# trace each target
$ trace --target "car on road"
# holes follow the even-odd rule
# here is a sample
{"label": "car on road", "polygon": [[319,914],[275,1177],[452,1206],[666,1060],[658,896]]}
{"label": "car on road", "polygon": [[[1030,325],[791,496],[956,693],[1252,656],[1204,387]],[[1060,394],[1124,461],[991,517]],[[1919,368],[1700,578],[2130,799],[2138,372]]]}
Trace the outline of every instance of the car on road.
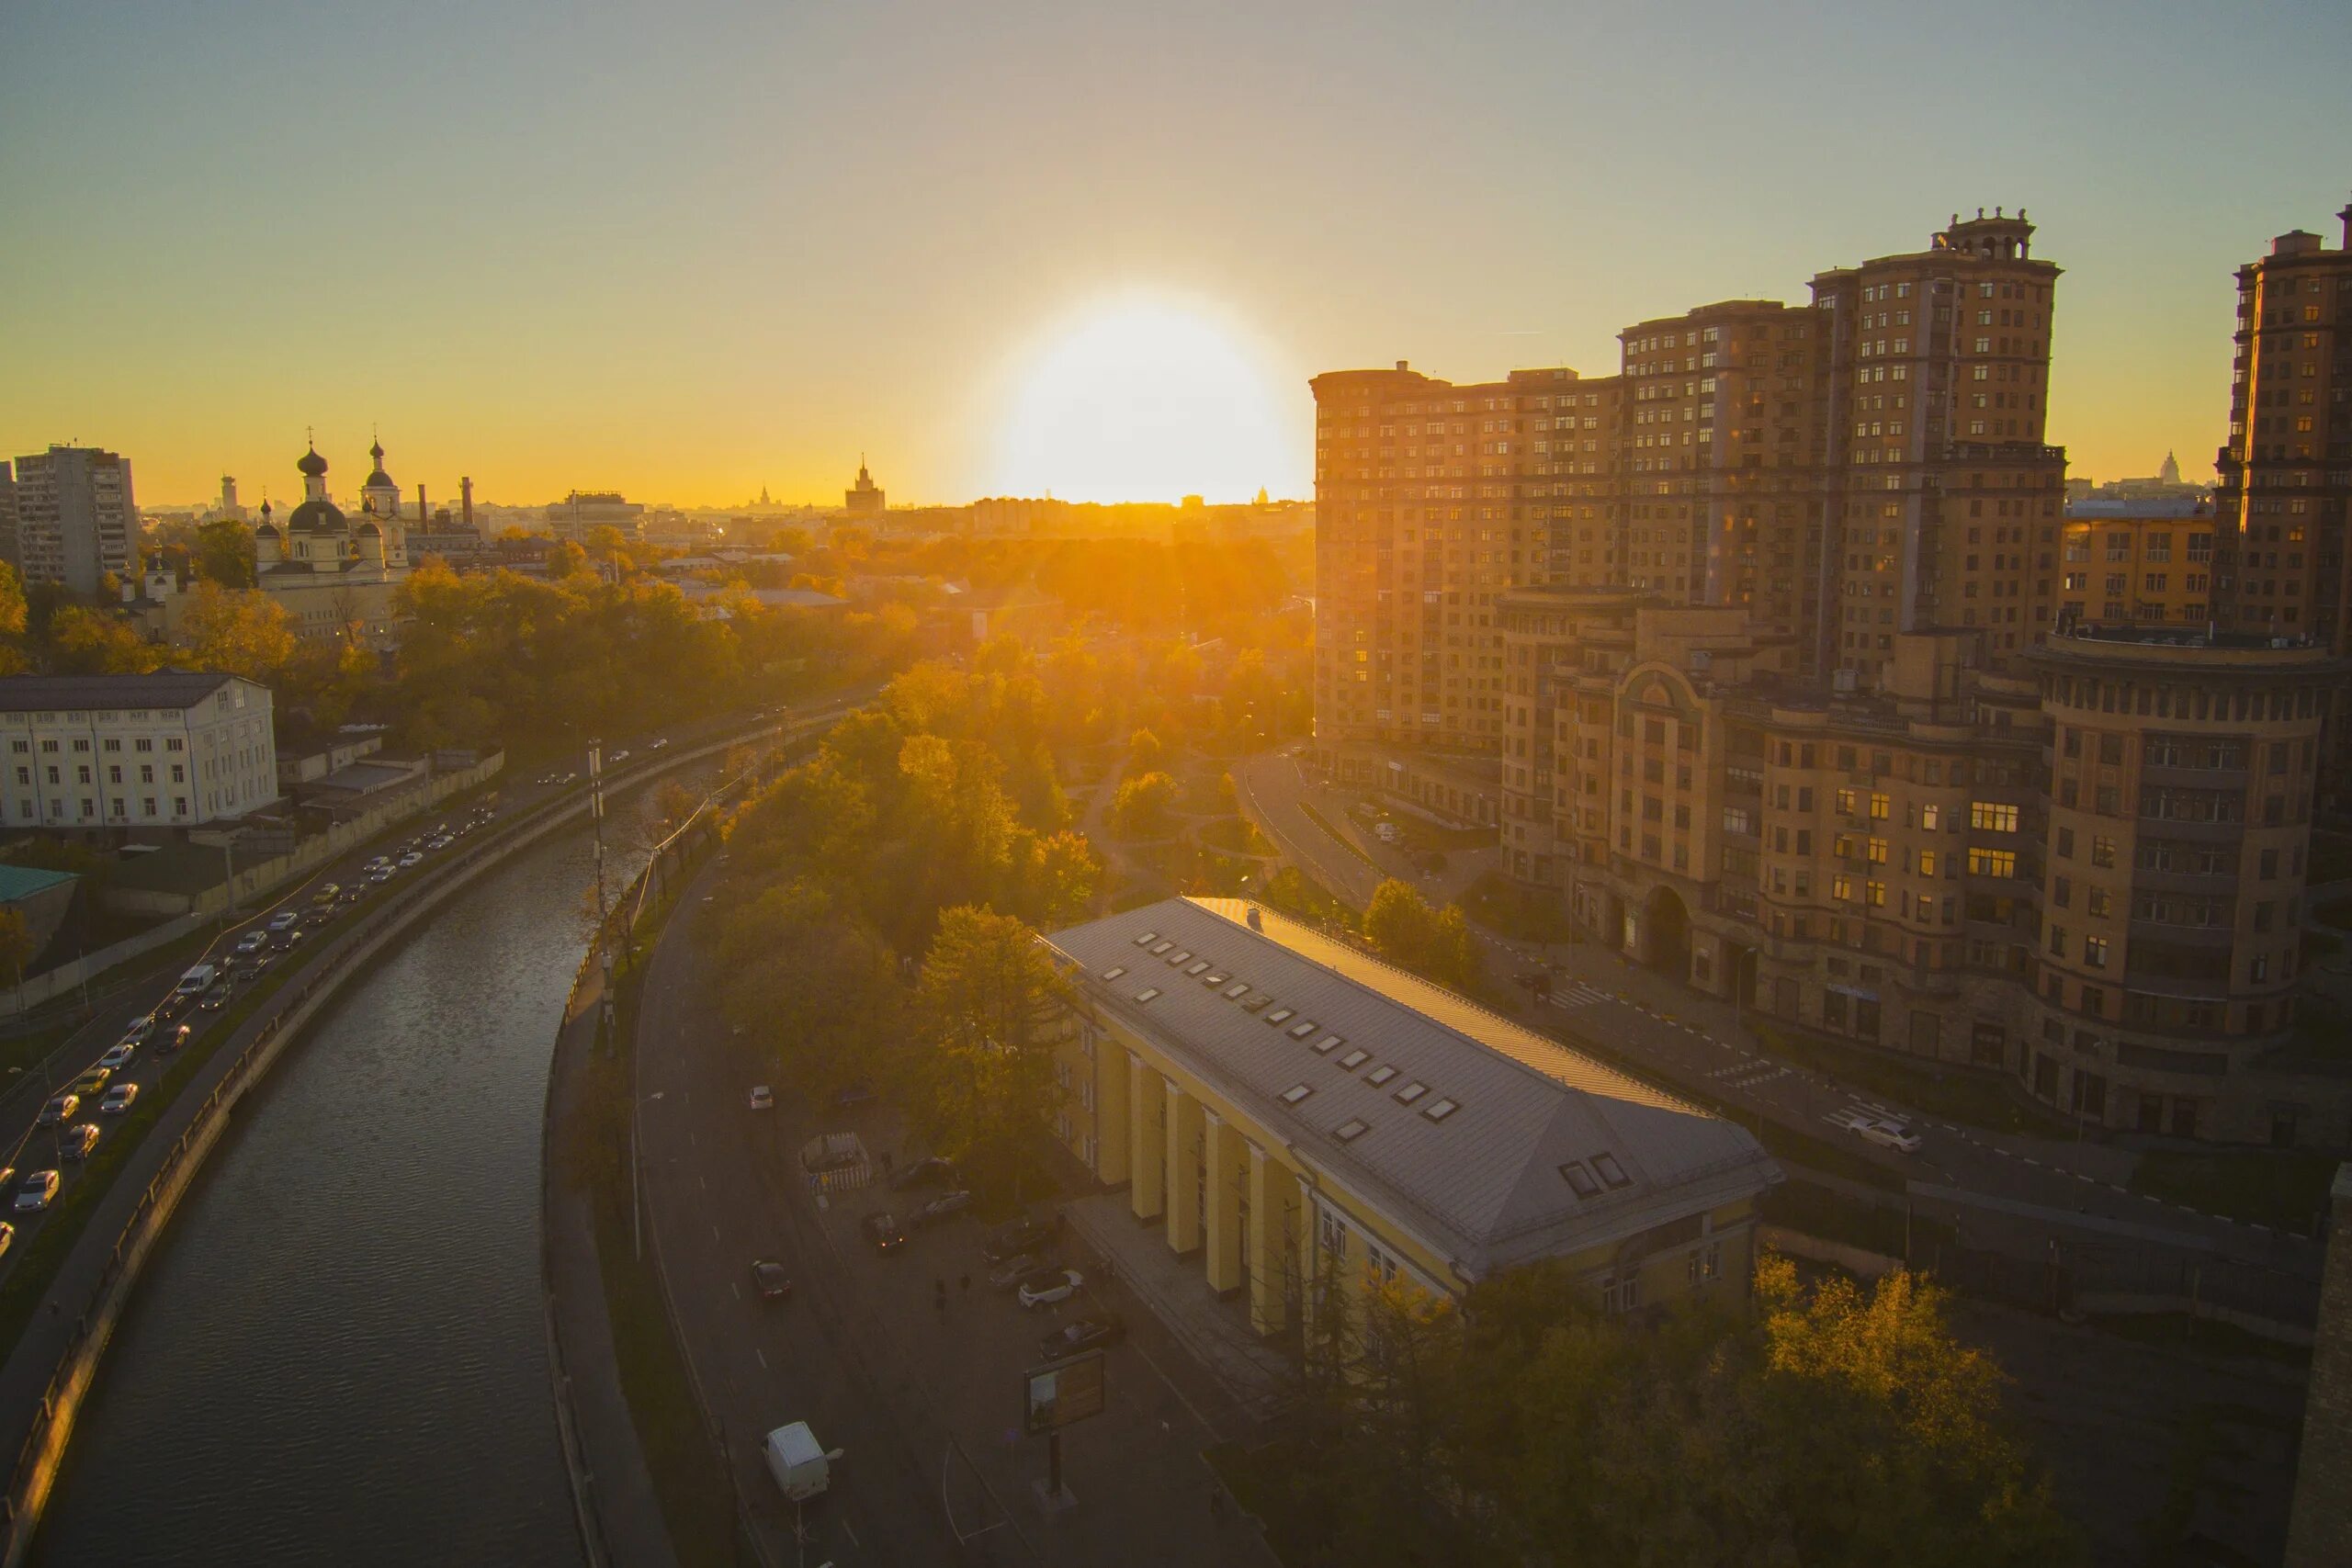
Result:
{"label": "car on road", "polygon": [[98,1058],[98,1065],[112,1070],[119,1070],[126,1066],[134,1056],[137,1047],[132,1042],[126,1040],[111,1047]]}
{"label": "car on road", "polygon": [[13,1243],[15,1229],[13,1224],[0,1221],[0,1255],[5,1255]]}
{"label": "car on road", "polygon": [[194,1033],[194,1027],[189,1024],[180,1024],[173,1031],[158,1049],[164,1054],[170,1054],[183,1049],[191,1043]]}
{"label": "car on road", "polygon": [[18,1182],[15,1191],[12,1206],[18,1213],[40,1212],[48,1208],[57,1193],[61,1179],[59,1172],[53,1168],[27,1173]]}
{"label": "car on road", "polygon": [[920,1229],[944,1221],[969,1208],[973,1195],[967,1190],[957,1190],[944,1192],[920,1206],[910,1214],[908,1223],[911,1228]]}
{"label": "car on road", "polygon": [[952,1183],[956,1179],[956,1173],[954,1162],[944,1156],[933,1156],[912,1162],[899,1171],[891,1179],[892,1190],[906,1191],[926,1187]]}
{"label": "car on road", "polygon": [[866,1216],[860,1227],[862,1235],[877,1251],[886,1255],[905,1247],[908,1238],[905,1231],[892,1213],[883,1211]]}
{"label": "car on road", "polygon": [[93,1095],[102,1090],[112,1075],[111,1070],[101,1066],[93,1066],[76,1077],[67,1087],[67,1092],[81,1096]]}
{"label": "car on road", "polygon": [[160,1001],[151,1018],[156,1023],[165,1023],[176,1018],[193,1003],[194,995],[175,991]]}
{"label": "car on road", "polygon": [[122,1082],[110,1087],[96,1107],[102,1114],[121,1114],[127,1112],[138,1096],[140,1086],[132,1082]]}
{"label": "car on road", "polygon": [[986,1279],[991,1289],[1002,1292],[1015,1290],[1058,1275],[1062,1266],[1057,1258],[1032,1254],[1025,1254],[1006,1261],[989,1272]]}
{"label": "car on road", "polygon": [[261,949],[267,944],[269,932],[263,930],[254,930],[243,935],[234,945],[233,952],[240,955],[249,954]]}
{"label": "car on road", "polygon": [[368,874],[368,880],[371,884],[381,885],[393,879],[396,874],[396,867],[388,864],[375,869]]}
{"label": "car on road", "polygon": [[1018,1292],[1017,1300],[1025,1310],[1069,1300],[1084,1283],[1082,1275],[1077,1270],[1065,1269],[1055,1271],[1055,1275],[1023,1285]]}
{"label": "car on road", "polygon": [[59,1140],[59,1153],[61,1160],[76,1161],[84,1159],[99,1140],[100,1130],[96,1123],[85,1122],[63,1129]]}
{"label": "car on road", "polygon": [[611,764],[616,765],[628,760],[632,753],[628,749],[622,749],[613,752],[606,761]]}
{"label": "car on road", "polygon": [[1050,1242],[1054,1232],[1034,1221],[1023,1220],[1005,1224],[991,1232],[984,1243],[984,1255],[990,1263],[1002,1262],[1020,1256],[1039,1251]]}
{"label": "car on road", "polygon": [[69,1092],[57,1095],[44,1104],[37,1118],[38,1125],[52,1126],[61,1124],[72,1117],[79,1108],[81,1100],[77,1094]]}
{"label": "car on road", "polygon": [[146,1043],[156,1029],[157,1021],[153,1014],[135,1019],[128,1025],[121,1040],[121,1043],[134,1046]]}
{"label": "car on road", "polygon": [[307,913],[302,921],[302,929],[315,930],[332,922],[335,917],[335,908],[331,906],[324,908],[316,908]]}
{"label": "car on road", "polygon": [[267,923],[267,931],[272,933],[282,932],[297,926],[301,919],[300,910],[283,910],[273,916]]}
{"label": "car on road", "polygon": [[1907,1154],[1917,1152],[1920,1145],[1920,1139],[1906,1123],[1891,1118],[1863,1117],[1848,1123],[1855,1133],[1866,1142]]}
{"label": "car on road", "polygon": [[256,974],[266,969],[277,961],[278,954],[275,952],[267,949],[252,956],[243,962],[243,966],[251,969]]}
{"label": "car on road", "polygon": [[667,748],[671,742],[667,738],[658,738],[650,742],[648,749],[651,750],[659,750]]}
{"label": "car on road", "polygon": [[773,1301],[789,1297],[793,1288],[789,1275],[781,1263],[774,1259],[763,1258],[753,1261],[750,1268],[755,1288],[763,1299]]}
{"label": "car on road", "polygon": [[1041,1359],[1049,1361],[1116,1342],[1124,1337],[1125,1324],[1114,1314],[1101,1314],[1078,1318],[1041,1337],[1038,1348]]}
{"label": "car on road", "polygon": [[769,1085],[754,1085],[749,1091],[749,1106],[751,1110],[761,1111],[772,1109],[775,1103],[773,1089]]}
{"label": "car on road", "polygon": [[397,863],[401,869],[413,868],[423,863],[423,854],[415,851],[411,851],[402,854]]}
{"label": "car on road", "polygon": [[201,998],[198,1004],[199,1010],[216,1012],[222,1010],[228,1006],[233,996],[233,987],[226,979],[221,983],[217,985]]}
{"label": "car on road", "polygon": [[276,932],[271,939],[269,951],[279,953],[290,952],[307,934],[298,926]]}

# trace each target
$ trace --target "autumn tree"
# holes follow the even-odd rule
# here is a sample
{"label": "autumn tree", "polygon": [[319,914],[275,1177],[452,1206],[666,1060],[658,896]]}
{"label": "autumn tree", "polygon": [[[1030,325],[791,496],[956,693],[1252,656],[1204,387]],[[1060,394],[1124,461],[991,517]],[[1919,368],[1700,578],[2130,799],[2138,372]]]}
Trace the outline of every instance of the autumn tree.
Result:
{"label": "autumn tree", "polygon": [[1138,728],[1133,732],[1129,743],[1126,771],[1132,775],[1141,775],[1160,770],[1163,764],[1165,750],[1158,736],[1148,728]]}
{"label": "autumn tree", "polygon": [[1162,838],[1174,830],[1172,809],[1179,796],[1179,787],[1173,778],[1164,772],[1148,772],[1122,782],[1115,794],[1111,812],[1112,830],[1127,839]]}
{"label": "autumn tree", "polygon": [[915,1000],[920,1038],[926,1050],[915,1069],[913,1088],[938,1147],[968,1158],[977,1169],[1017,1169],[1023,1146],[1035,1137],[1057,1102],[1053,1050],[1066,1030],[1068,989],[1037,934],[1018,919],[964,905],[944,910],[922,965]]}
{"label": "autumn tree", "polygon": [[252,588],[257,583],[254,536],[243,524],[228,517],[199,525],[188,555],[191,567],[199,579],[232,590]]}
{"label": "autumn tree", "polygon": [[0,908],[0,969],[6,969],[12,987],[22,983],[24,966],[34,955],[34,947],[26,916],[21,908],[11,906]]}
{"label": "autumn tree", "polygon": [[77,604],[63,604],[49,617],[47,634],[51,669],[60,674],[102,674],[145,673],[159,668],[164,660],[164,649],[148,642],[132,624],[119,615]]}
{"label": "autumn tree", "polygon": [[272,686],[294,655],[296,638],[290,616],[281,604],[256,591],[229,589],[209,579],[196,583],[182,619],[179,634],[191,661],[201,669],[221,671]]}

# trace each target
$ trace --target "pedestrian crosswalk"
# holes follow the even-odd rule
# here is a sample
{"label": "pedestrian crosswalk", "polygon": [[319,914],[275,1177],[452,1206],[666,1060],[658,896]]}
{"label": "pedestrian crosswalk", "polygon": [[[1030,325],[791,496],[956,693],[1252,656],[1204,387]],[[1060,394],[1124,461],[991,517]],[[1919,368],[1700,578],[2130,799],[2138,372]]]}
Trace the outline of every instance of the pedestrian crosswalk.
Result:
{"label": "pedestrian crosswalk", "polygon": [[1765,1060],[1743,1060],[1711,1072],[1706,1076],[1727,1089],[1743,1091],[1758,1088],[1789,1075],[1792,1069],[1785,1065]]}
{"label": "pedestrian crosswalk", "polygon": [[1598,1002],[1614,1000],[1608,993],[1578,981],[1553,993],[1548,999],[1555,1006],[1572,1010]]}

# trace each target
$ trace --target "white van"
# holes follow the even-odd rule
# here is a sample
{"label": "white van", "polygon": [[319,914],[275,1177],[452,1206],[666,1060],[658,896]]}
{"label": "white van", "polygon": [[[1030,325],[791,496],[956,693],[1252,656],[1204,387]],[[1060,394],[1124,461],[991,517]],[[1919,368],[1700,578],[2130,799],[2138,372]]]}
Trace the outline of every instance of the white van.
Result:
{"label": "white van", "polygon": [[842,1458],[842,1450],[821,1450],[808,1423],[796,1422],[768,1432],[763,1448],[766,1464],[787,1499],[797,1502],[807,1501],[823,1494],[829,1487],[830,1464]]}
{"label": "white van", "polygon": [[175,987],[175,993],[182,996],[194,996],[208,990],[216,981],[219,972],[217,964],[202,962],[185,972]]}

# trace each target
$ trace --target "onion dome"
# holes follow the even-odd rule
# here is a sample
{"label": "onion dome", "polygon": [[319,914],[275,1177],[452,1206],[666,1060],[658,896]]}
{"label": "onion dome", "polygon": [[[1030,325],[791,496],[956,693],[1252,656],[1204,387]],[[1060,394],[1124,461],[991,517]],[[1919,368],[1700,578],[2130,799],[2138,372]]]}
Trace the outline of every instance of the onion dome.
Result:
{"label": "onion dome", "polygon": [[287,526],[288,533],[301,533],[345,532],[348,526],[345,514],[330,502],[322,498],[313,496],[296,507],[290,515]]}
{"label": "onion dome", "polygon": [[298,462],[297,467],[299,471],[307,477],[313,478],[322,476],[329,470],[327,461],[316,452],[313,446]]}
{"label": "onion dome", "polygon": [[382,460],[385,453],[379,440],[368,449],[376,466],[363,483],[362,490],[389,490],[397,491],[398,487],[384,470]]}

